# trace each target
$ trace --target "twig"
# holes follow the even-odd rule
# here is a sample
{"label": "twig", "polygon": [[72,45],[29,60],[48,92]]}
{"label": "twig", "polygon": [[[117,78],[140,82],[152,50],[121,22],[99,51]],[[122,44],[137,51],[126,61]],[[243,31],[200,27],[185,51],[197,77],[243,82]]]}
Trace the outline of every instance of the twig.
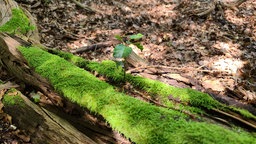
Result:
{"label": "twig", "polygon": [[256,129],[256,126],[255,125],[240,118],[226,112],[216,109],[211,109],[214,111],[229,117],[233,119],[237,120],[247,125],[248,126],[252,127],[252,128]]}
{"label": "twig", "polygon": [[196,14],[198,16],[202,16],[207,15],[212,12],[215,8],[216,6],[215,7],[216,3],[217,2],[213,2],[213,5],[207,10],[203,12]]}
{"label": "twig", "polygon": [[243,3],[247,1],[248,0],[237,0],[235,1],[230,4],[228,4],[224,2],[222,2],[222,5],[230,8],[237,7],[241,5]]}
{"label": "twig", "polygon": [[[139,67],[132,69],[128,70],[127,73],[132,73],[133,71],[137,71],[141,69],[157,68],[161,68],[173,70],[188,70],[192,71],[191,70],[195,71],[204,72],[212,73],[217,72],[225,72],[230,73],[230,71],[226,70],[201,70],[196,68],[190,67],[187,68],[175,67],[162,66],[158,65],[154,65],[152,66],[145,66]],[[171,71],[164,70],[161,72],[157,72],[160,73],[167,73]]]}
{"label": "twig", "polygon": [[97,13],[95,12],[100,13],[102,14],[103,12],[100,11],[92,8],[86,5],[84,5],[81,3],[75,0],[71,0],[71,1],[81,8],[85,9],[86,10],[92,12],[93,12]]}
{"label": "twig", "polygon": [[103,42],[95,44],[88,46],[81,47],[75,50],[72,50],[71,53],[79,53],[86,52],[91,50],[98,49],[111,46],[118,43],[118,41],[106,41],[108,42]]}
{"label": "twig", "polygon": [[200,13],[196,14],[198,16],[202,16],[207,15],[213,11],[216,7],[216,5],[220,4],[221,6],[230,8],[236,10],[236,7],[240,6],[241,4],[247,1],[248,0],[237,0],[229,4],[225,3],[227,2],[220,1],[219,4],[217,0],[214,0],[213,5],[208,9]]}

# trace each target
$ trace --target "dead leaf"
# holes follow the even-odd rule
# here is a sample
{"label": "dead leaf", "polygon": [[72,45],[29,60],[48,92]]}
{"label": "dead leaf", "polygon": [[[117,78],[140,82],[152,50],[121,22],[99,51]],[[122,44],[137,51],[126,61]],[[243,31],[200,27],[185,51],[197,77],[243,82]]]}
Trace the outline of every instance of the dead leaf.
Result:
{"label": "dead leaf", "polygon": [[224,91],[225,89],[225,88],[222,83],[218,80],[204,80],[202,83],[203,87],[207,89],[211,89],[215,91]]}
{"label": "dead leaf", "polygon": [[167,74],[166,76],[168,77],[176,80],[179,81],[189,84],[190,83],[189,79],[188,79],[184,77],[179,74]]}
{"label": "dead leaf", "polygon": [[242,94],[244,99],[250,101],[255,100],[256,99],[256,95],[255,92],[252,92],[248,90],[243,89],[245,88],[239,87],[236,89]]}

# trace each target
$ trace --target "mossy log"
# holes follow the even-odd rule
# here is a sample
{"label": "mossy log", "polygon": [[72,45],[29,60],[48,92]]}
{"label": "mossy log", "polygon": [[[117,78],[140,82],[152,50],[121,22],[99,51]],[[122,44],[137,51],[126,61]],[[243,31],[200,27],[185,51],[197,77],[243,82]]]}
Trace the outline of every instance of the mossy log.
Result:
{"label": "mossy log", "polygon": [[[21,53],[29,63],[29,67],[33,66],[38,73],[49,80],[56,90],[69,100],[80,105],[82,107],[87,108],[91,111],[100,115],[109,123],[111,127],[122,133],[136,143],[182,143],[184,142],[199,143],[252,143],[255,141],[255,137],[245,132],[239,135],[236,131],[230,130],[206,121],[202,122],[198,122],[191,119],[185,114],[175,110],[162,108],[137,100],[122,93],[116,92],[112,86],[101,81],[96,78],[91,74],[75,66],[61,58],[48,53],[38,48],[33,48],[19,47]],[[211,135],[207,135],[204,133],[211,133]],[[19,65],[13,65],[16,67]]]}
{"label": "mossy log", "polygon": [[[189,105],[189,107],[183,106],[183,110],[188,109],[198,111],[202,114],[202,110],[212,111],[213,113],[216,112],[216,109],[222,110],[232,115],[235,113],[237,113],[234,115],[239,116],[235,119],[242,119],[239,121],[251,123],[249,126],[255,129],[256,125],[255,121],[256,119],[256,110],[253,106],[249,105],[243,105],[233,100],[229,100],[223,101],[224,97],[221,99],[213,93],[212,94],[209,90],[209,94],[200,92],[189,88],[180,88],[169,85],[159,81],[141,77],[139,76],[134,76],[130,74],[123,75],[123,71],[120,67],[116,67],[115,62],[107,60],[100,62],[93,62],[74,55],[66,52],[56,50],[48,49],[48,52],[59,56],[81,68],[85,69],[91,72],[96,72],[101,75],[105,76],[113,82],[118,83],[122,83],[129,82],[132,86],[145,91],[151,95],[151,99],[158,99],[159,104],[165,107],[172,108],[177,104],[174,103],[181,103]],[[227,101],[231,104],[225,105],[228,103]],[[200,109],[197,109],[198,106]]]}
{"label": "mossy log", "polygon": [[[244,132],[240,136],[237,132],[206,122],[198,122],[191,120],[190,121],[188,116],[178,111],[157,107],[145,102],[143,102],[128,96],[122,93],[116,92],[112,86],[99,80],[91,74],[75,66],[61,58],[48,53],[38,48],[33,48],[19,47],[21,53],[20,57],[24,56],[23,60],[30,64],[25,67],[31,67],[35,68],[35,71],[40,74],[40,77],[44,77],[48,79],[54,87],[54,89],[64,96],[67,99],[78,104],[82,107],[87,108],[91,111],[100,115],[111,125],[111,127],[122,133],[136,143],[181,143],[185,142],[198,143],[207,143],[211,142],[216,143],[250,143],[256,139],[248,133]],[[203,106],[203,104],[199,103],[195,99],[191,103],[196,106]],[[148,80],[157,90],[161,90],[156,86],[162,84],[158,83],[155,86],[152,81]],[[206,104],[214,104],[208,108],[210,108],[216,104],[210,102],[210,98]],[[23,62],[21,65],[11,65],[15,67],[24,66]],[[194,93],[190,93],[186,89],[185,92],[191,95]],[[11,38],[4,34],[4,36],[11,40]],[[211,133],[212,135],[205,135],[205,133]],[[3,38],[4,43],[7,38]],[[14,47],[11,51],[15,51]],[[113,66],[109,68],[113,70]],[[175,138],[180,137],[180,140]],[[8,46],[6,43],[4,46]]]}
{"label": "mossy log", "polygon": [[5,112],[12,116],[12,122],[16,125],[21,129],[25,130],[30,136],[30,142],[38,144],[56,143],[61,144],[71,144],[69,143],[80,144],[82,143],[87,144],[97,144],[95,142],[75,128],[66,121],[62,119],[56,115],[47,110],[43,108],[38,106],[32,102],[26,97],[19,92],[15,90],[15,96],[13,91],[6,94],[3,99],[4,109]]}
{"label": "mossy log", "polygon": [[[74,106],[69,102],[56,93],[49,82],[44,78],[38,74],[34,72],[33,68],[29,67],[26,61],[21,54],[16,48],[22,45],[17,41],[6,34],[0,32],[0,65],[4,67],[9,73],[17,79],[16,82],[22,82],[29,87],[31,87],[35,90],[38,90],[45,94],[55,106],[71,105],[72,108]],[[79,120],[82,117],[73,117],[60,111],[55,108],[51,106],[43,106],[47,109],[40,107],[48,116],[52,115],[54,116],[50,118],[54,121],[65,121],[64,119],[68,120],[75,127],[91,138],[98,143],[114,143],[127,141],[115,134],[112,129],[105,125],[85,119]],[[29,127],[31,124],[30,119],[32,115],[44,117],[39,114],[34,114],[39,107],[31,107],[30,113],[24,113],[28,109],[23,110],[19,105],[12,108],[9,106],[6,107],[6,113],[10,114],[13,118],[15,123],[16,123],[23,129],[30,132],[34,137],[35,140],[37,140],[36,136],[39,136],[33,134],[31,129],[36,129],[36,127]],[[56,132],[64,141],[69,141],[69,139],[66,135],[62,133],[58,133],[58,131],[53,132],[51,131],[55,129],[48,128],[50,129],[44,129],[44,137],[51,137],[51,134]],[[48,123],[47,119],[41,122],[37,120],[43,120],[39,118],[40,119],[33,119],[34,123]],[[14,109],[19,109],[23,111],[21,112],[15,113]],[[56,117],[53,113],[61,116],[61,118]],[[93,115],[94,119],[98,119],[98,117]],[[71,143],[76,143],[79,139],[73,142]],[[82,111],[79,115],[83,115]],[[67,140],[64,139],[66,136]],[[78,131],[74,129],[73,131]],[[81,141],[80,143],[85,143]],[[56,143],[57,141],[53,142]]]}
{"label": "mossy log", "polygon": [[[136,143],[214,143],[252,143],[256,138],[245,132],[241,135],[234,131],[214,124],[206,121],[202,122],[195,121],[191,119],[186,115],[178,111],[159,107],[150,104],[133,98],[122,93],[116,92],[112,86],[98,79],[88,72],[75,66],[59,57],[34,47],[27,48],[25,47],[20,47],[19,49],[23,55],[29,62],[30,66],[34,67],[36,72],[40,73],[42,76],[47,78],[58,92],[63,94],[64,97],[81,106],[87,108],[91,111],[103,116],[105,120],[109,123],[111,127],[122,133]],[[200,105],[200,103],[193,103],[196,105]]]}

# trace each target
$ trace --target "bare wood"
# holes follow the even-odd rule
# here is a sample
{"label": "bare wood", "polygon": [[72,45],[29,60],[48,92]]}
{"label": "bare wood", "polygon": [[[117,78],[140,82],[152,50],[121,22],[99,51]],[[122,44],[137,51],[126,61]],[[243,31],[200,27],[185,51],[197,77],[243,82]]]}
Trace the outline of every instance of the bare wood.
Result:
{"label": "bare wood", "polygon": [[[32,102],[27,98],[21,94],[20,93],[14,97],[20,97],[24,101],[20,101],[14,105],[4,101],[5,108],[4,109],[5,112],[12,116],[12,119],[15,124],[20,128],[24,130],[29,133],[31,137],[30,138],[32,143],[50,143],[67,144],[71,143],[76,144],[96,144],[95,142],[85,135],[76,129],[66,121],[57,116],[49,111],[38,106]],[[13,97],[15,96],[9,96],[9,97]]]}
{"label": "bare wood", "polygon": [[9,21],[12,15],[12,9],[17,8],[18,8],[18,4],[15,1],[11,0],[0,0],[0,7],[1,5],[0,12],[0,26],[4,24],[8,21]]}
{"label": "bare wood", "polygon": [[147,60],[145,60],[138,55],[132,50],[131,54],[126,58],[125,57],[125,61],[129,63],[130,64],[135,67],[148,66],[149,64],[145,61]]}
{"label": "bare wood", "polygon": [[202,16],[207,15],[213,11],[216,7],[216,2],[212,2],[214,3],[210,3],[211,5],[208,9],[204,11],[197,14],[196,15],[198,16]]}
{"label": "bare wood", "polygon": [[16,88],[18,87],[18,85],[10,82],[8,82],[4,84],[0,84],[0,91],[5,89]]}
{"label": "bare wood", "polygon": [[229,8],[235,10],[237,10],[237,7],[241,5],[243,3],[247,1],[245,0],[237,0],[230,2],[221,1],[217,0],[207,0],[203,1],[188,1],[182,2],[176,7],[179,8],[183,8],[184,10],[183,4],[185,4],[185,13],[189,15],[195,15],[201,17],[201,16],[205,16],[211,13],[217,7],[221,7],[220,11],[222,11],[222,7],[225,8]]}

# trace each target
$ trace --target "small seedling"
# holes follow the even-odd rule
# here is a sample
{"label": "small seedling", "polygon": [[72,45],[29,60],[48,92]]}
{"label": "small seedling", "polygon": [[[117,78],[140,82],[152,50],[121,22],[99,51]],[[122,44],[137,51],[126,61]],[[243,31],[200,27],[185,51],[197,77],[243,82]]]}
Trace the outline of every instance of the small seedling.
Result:
{"label": "small seedling", "polygon": [[132,49],[131,46],[133,45],[140,49],[141,51],[143,50],[143,46],[140,42],[143,36],[143,34],[139,33],[126,37],[128,36],[123,37],[119,35],[117,35],[114,37],[122,43],[116,45],[114,49],[113,56],[115,60],[117,66],[121,66],[123,68],[124,72],[124,76],[125,78],[126,64],[125,59],[132,53]]}
{"label": "small seedling", "polygon": [[125,63],[125,58],[126,58],[131,54],[132,50],[131,45],[133,45],[140,49],[142,52],[143,48],[142,44],[138,41],[142,39],[143,35],[140,33],[136,34],[135,34],[128,37],[123,37],[119,35],[116,35],[115,38],[121,42],[120,44],[116,45],[114,49],[113,56],[118,62],[117,61],[117,66],[121,66],[124,67]]}
{"label": "small seedling", "polygon": [[39,103],[40,101],[40,95],[39,95],[35,93],[33,93],[32,96],[32,98],[35,103]]}

